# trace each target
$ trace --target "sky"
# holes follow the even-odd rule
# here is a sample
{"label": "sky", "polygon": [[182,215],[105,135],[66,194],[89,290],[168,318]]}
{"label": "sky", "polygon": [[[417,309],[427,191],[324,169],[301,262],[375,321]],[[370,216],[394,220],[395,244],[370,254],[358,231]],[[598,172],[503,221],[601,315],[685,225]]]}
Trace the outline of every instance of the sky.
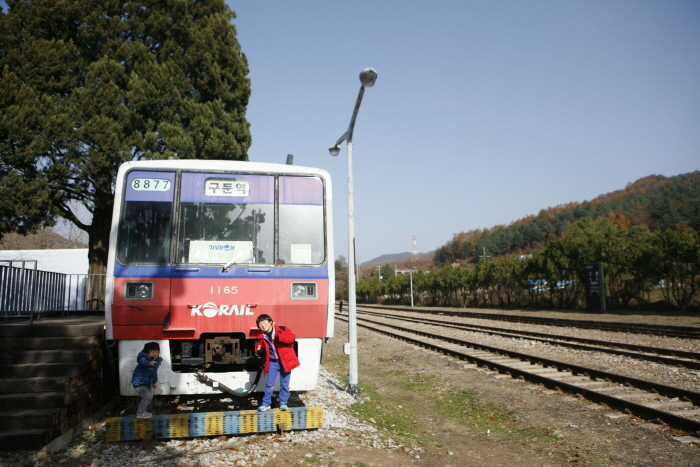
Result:
{"label": "sky", "polygon": [[420,254],[447,244],[456,233],[504,225],[556,205],[591,200],[651,174],[670,176],[700,170],[700,2],[696,0],[488,1],[458,0],[226,1],[236,15],[237,37],[249,63],[252,93],[247,112],[253,140],[249,160],[285,163],[287,154],[293,154],[295,164],[327,169],[333,180],[335,256],[348,256],[347,147],[343,143],[339,157],[331,157],[327,150],[348,128],[360,87],[359,72],[368,66],[378,70],[377,83],[365,91],[353,137],[353,179],[356,255],[358,262],[369,261],[381,255],[412,251],[414,235]]}
{"label": "sky", "polygon": [[670,176],[700,170],[700,0],[528,0],[359,0],[345,1],[299,0],[225,0],[236,15],[237,36],[249,64],[252,94],[247,110],[253,140],[249,160],[285,163],[287,154],[294,154],[294,164],[322,168],[332,174],[335,256],[348,256],[347,146],[343,143],[339,157],[331,157],[327,150],[348,128],[360,87],[359,72],[370,66],[379,72],[375,86],[366,89],[353,135],[353,179],[356,258],[361,263],[382,255],[412,251],[414,235],[419,253],[434,251],[460,232],[503,225],[561,204],[588,201],[652,174]]}

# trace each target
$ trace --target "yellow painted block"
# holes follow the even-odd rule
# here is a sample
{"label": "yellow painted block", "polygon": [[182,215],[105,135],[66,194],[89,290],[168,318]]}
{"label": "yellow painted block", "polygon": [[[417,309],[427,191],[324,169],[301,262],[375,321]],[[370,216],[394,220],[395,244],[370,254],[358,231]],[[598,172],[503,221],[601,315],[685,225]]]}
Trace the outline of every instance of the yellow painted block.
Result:
{"label": "yellow painted block", "polygon": [[138,440],[139,439],[144,439],[147,433],[152,430],[152,418],[146,419],[139,419],[135,418],[133,422],[134,430],[134,439]]}
{"label": "yellow painted block", "polygon": [[312,429],[320,428],[323,426],[324,420],[323,408],[319,406],[315,406],[313,407],[307,407],[307,415],[306,419],[307,423],[306,429]]}
{"label": "yellow painted block", "polygon": [[257,411],[253,410],[245,410],[240,412],[240,433],[248,433],[257,432]]}
{"label": "yellow painted block", "polygon": [[223,412],[209,412],[206,416],[206,435],[209,436],[216,435],[220,435],[224,434],[223,417]]}
{"label": "yellow painted block", "polygon": [[286,430],[291,430],[292,426],[292,417],[290,411],[281,411],[275,408],[274,415],[274,423],[277,428],[279,424],[283,424],[286,426]]}
{"label": "yellow painted block", "polygon": [[174,438],[189,437],[189,429],[188,424],[189,414],[174,414],[170,416],[170,437]]}
{"label": "yellow painted block", "polygon": [[121,417],[116,417],[106,420],[106,441],[110,442],[117,441],[121,441],[120,425]]}

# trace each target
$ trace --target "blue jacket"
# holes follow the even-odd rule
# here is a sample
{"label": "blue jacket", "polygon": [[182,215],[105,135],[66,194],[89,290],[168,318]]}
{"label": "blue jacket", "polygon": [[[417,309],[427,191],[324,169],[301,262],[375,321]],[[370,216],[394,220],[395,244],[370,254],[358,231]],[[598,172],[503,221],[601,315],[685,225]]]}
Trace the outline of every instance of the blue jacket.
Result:
{"label": "blue jacket", "polygon": [[146,352],[142,351],[137,355],[137,364],[132,377],[132,384],[135,386],[151,386],[158,382],[158,374],[157,376],[158,369],[163,359],[160,357],[155,358],[156,364],[150,367],[149,363],[153,360]]}

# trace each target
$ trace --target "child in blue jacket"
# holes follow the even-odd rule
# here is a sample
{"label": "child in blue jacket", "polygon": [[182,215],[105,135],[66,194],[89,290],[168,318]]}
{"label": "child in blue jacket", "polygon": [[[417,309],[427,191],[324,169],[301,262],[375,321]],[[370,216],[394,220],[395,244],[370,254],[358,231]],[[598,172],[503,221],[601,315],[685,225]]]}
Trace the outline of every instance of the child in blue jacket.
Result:
{"label": "child in blue jacket", "polygon": [[158,343],[154,342],[145,343],[144,349],[137,355],[137,364],[132,377],[132,383],[141,398],[137,411],[137,419],[147,419],[152,417],[151,413],[146,411],[153,397],[154,391],[157,386],[158,377],[157,373],[160,365],[163,360],[159,355],[160,348]]}

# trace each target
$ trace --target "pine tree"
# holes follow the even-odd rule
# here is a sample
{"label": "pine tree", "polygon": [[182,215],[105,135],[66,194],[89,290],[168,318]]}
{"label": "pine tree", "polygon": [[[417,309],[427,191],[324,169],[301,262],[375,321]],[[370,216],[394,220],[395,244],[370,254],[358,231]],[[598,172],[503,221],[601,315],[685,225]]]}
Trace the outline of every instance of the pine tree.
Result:
{"label": "pine tree", "polygon": [[[250,94],[247,61],[236,38],[236,27],[230,23],[235,15],[222,0],[85,0],[81,1],[43,0],[7,0],[8,11],[0,14],[0,70],[3,90],[0,94],[0,234],[13,231],[24,233],[49,224],[59,215],[89,233],[90,273],[103,273],[106,268],[115,179],[118,166],[125,161],[169,158],[246,160],[251,138],[245,112]],[[92,224],[82,223],[70,206],[77,200],[92,213]]]}

